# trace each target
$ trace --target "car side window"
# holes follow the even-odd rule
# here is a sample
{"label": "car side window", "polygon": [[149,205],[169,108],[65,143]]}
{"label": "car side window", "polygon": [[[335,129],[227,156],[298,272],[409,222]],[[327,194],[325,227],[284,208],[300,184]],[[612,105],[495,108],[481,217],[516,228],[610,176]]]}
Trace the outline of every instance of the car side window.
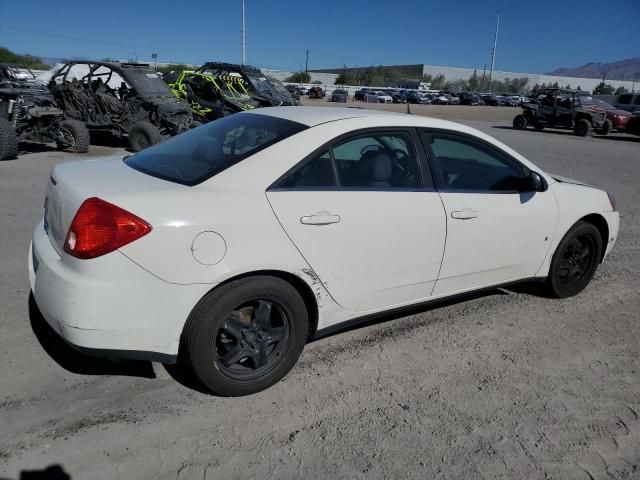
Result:
{"label": "car side window", "polygon": [[421,187],[417,157],[409,133],[375,133],[363,135],[341,142],[332,149],[340,187],[349,187],[375,189],[415,189]]}
{"label": "car side window", "polygon": [[299,188],[303,189],[310,187],[334,187],[337,185],[330,154],[328,150],[326,150],[310,160],[303,163],[301,167],[297,169],[278,185],[278,188],[292,189]]}
{"label": "car side window", "polygon": [[623,94],[619,96],[618,101],[619,104],[631,104],[631,103],[633,96],[634,95],[628,94]]}
{"label": "car side window", "polygon": [[427,145],[432,157],[433,169],[440,189],[455,191],[467,191],[508,192],[519,191],[520,187],[525,176],[524,168],[506,155],[480,142],[469,138],[455,135],[434,133],[427,135]]}
{"label": "car side window", "polygon": [[412,139],[408,132],[381,132],[359,135],[339,142],[310,159],[304,161],[283,179],[278,182],[275,188],[284,189],[308,189],[314,187],[332,187],[346,189],[386,190],[391,189],[420,189],[422,184],[418,161]]}

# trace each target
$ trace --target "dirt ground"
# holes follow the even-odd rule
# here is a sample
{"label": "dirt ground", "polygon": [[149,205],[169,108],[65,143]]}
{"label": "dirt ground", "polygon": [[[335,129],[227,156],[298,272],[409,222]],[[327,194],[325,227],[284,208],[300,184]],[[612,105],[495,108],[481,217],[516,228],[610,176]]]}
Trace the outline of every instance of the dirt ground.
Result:
{"label": "dirt ground", "polygon": [[582,180],[615,193],[622,218],[618,244],[585,292],[568,300],[548,300],[525,288],[504,289],[362,326],[307,345],[298,365],[283,381],[266,391],[250,397],[227,399],[200,393],[182,372],[143,362],[109,362],[75,354],[51,334],[28,297],[27,254],[31,231],[41,216],[44,189],[51,166],[60,161],[125,152],[114,147],[92,147],[90,155],[74,156],[42,148],[0,165],[0,478],[17,479],[26,470],[40,470],[56,464],[74,479],[244,479],[345,478],[626,480],[640,478],[640,194],[640,139],[618,134],[603,138],[578,138],[564,131],[513,131],[509,122],[518,109],[502,107],[412,106],[413,111],[465,122],[496,137],[527,156],[545,170]]}

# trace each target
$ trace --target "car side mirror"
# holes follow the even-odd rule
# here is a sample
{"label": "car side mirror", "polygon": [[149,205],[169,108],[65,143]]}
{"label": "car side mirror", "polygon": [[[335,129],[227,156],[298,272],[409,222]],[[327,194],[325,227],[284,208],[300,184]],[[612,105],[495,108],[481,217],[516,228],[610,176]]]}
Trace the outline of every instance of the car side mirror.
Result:
{"label": "car side mirror", "polygon": [[524,192],[542,192],[546,191],[548,187],[547,183],[543,177],[539,173],[532,171],[530,171],[529,175],[523,179],[521,191]]}

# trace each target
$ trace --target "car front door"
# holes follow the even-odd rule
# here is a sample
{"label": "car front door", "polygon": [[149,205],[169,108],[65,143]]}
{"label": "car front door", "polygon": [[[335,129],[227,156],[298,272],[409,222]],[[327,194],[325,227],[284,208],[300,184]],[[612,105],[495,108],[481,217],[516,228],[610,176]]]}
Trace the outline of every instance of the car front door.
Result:
{"label": "car front door", "polygon": [[530,172],[522,164],[498,148],[475,137],[444,131],[422,131],[422,139],[429,158],[436,185],[445,207],[447,219],[447,238],[441,271],[433,295],[450,294],[534,276],[545,258],[557,223],[557,203],[551,191],[522,191]]}
{"label": "car front door", "polygon": [[314,278],[322,282],[337,303],[349,310],[363,311],[413,302],[431,296],[440,268],[446,235],[446,220],[442,202],[431,182],[423,152],[417,147],[419,140],[410,129],[370,131],[339,138],[309,156],[268,190],[267,197],[276,216],[290,238],[312,269]]}

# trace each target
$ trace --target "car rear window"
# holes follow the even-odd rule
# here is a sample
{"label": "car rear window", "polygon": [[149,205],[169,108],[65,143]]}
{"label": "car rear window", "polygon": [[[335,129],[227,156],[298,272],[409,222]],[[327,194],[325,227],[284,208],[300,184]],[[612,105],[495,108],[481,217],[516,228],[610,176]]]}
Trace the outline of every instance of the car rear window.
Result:
{"label": "car rear window", "polygon": [[245,113],[238,113],[209,123],[171,138],[166,141],[126,158],[125,163],[131,167],[146,174],[169,181],[190,186],[197,185],[258,152],[309,127],[296,122],[266,115]]}

